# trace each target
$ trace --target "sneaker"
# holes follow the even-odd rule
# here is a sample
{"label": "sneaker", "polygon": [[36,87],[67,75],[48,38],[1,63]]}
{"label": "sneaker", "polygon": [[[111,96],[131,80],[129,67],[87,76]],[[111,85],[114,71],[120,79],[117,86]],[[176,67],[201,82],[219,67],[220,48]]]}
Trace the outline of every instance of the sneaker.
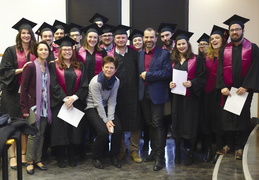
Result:
{"label": "sneaker", "polygon": [[138,151],[132,151],[130,155],[135,162],[140,163],[142,162],[142,159],[137,152]]}
{"label": "sneaker", "polygon": [[227,145],[225,146],[219,151],[217,151],[217,154],[224,155],[229,154],[230,150],[230,149]]}
{"label": "sneaker", "polygon": [[235,155],[235,159],[240,160],[242,160],[243,151],[244,150],[240,149],[236,151]]}

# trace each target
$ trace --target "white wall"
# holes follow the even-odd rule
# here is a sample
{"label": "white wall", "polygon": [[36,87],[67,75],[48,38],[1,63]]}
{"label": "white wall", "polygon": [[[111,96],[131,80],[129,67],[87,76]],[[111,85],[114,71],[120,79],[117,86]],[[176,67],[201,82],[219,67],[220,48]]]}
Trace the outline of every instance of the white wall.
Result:
{"label": "white wall", "polygon": [[[259,20],[258,22],[259,13],[258,9],[259,5],[259,0],[248,0],[244,1],[238,0],[189,0],[189,31],[194,32],[194,34],[191,38],[190,41],[192,45],[194,52],[197,53],[198,48],[196,40],[204,33],[210,34],[212,28],[214,24],[228,29],[228,26],[222,23],[234,14],[238,14],[239,15],[250,19],[250,21],[245,24],[245,37],[249,40],[259,45],[259,37],[258,33],[259,27]],[[253,99],[251,111],[253,117],[257,117],[258,98],[258,94],[255,94]]]}
{"label": "white wall", "polygon": [[0,20],[1,24],[0,39],[0,54],[3,54],[5,49],[9,46],[14,45],[17,32],[17,30],[10,28],[23,17],[36,23],[37,23],[37,26],[33,28],[34,32],[38,29],[43,22],[46,22],[52,25],[56,19],[65,22],[66,20],[66,0],[10,0],[8,1],[2,1],[0,7]]}

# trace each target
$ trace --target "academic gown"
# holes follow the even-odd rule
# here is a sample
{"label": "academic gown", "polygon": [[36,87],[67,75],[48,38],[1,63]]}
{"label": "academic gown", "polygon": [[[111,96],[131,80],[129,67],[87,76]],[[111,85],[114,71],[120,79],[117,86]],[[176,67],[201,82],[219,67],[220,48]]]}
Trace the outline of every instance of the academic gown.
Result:
{"label": "academic gown", "polygon": [[[257,45],[253,44],[252,45],[252,63],[247,73],[243,79],[241,76],[241,71],[242,59],[241,61],[242,53],[242,44],[241,44],[237,46],[237,47],[233,45],[232,52],[232,77],[233,81],[232,86],[228,87],[230,91],[231,87],[233,87],[240,88],[238,87],[243,87],[248,89],[248,96],[246,100],[240,116],[234,114],[229,112],[222,109],[222,120],[221,125],[224,131],[244,131],[250,128],[251,122],[250,111],[251,103],[255,86],[257,82],[257,73],[258,65],[259,51]],[[216,88],[220,89],[227,87],[224,82],[222,74],[223,74],[223,58],[224,48],[220,53],[218,68]],[[224,102],[228,96],[224,96]],[[222,107],[223,109],[223,104]]]}
{"label": "academic gown", "polygon": [[[190,92],[190,96],[185,96],[174,94],[172,94],[172,100],[171,98],[172,108],[172,129],[173,137],[177,137],[187,139],[196,138],[199,120],[199,98],[202,92],[205,82],[205,72],[204,61],[198,56],[196,56],[196,69],[195,78],[191,79],[192,86],[189,88]],[[188,60],[184,60],[186,61],[181,65],[180,62],[176,62],[173,69],[188,71]]]}
{"label": "academic gown", "polygon": [[51,145],[54,146],[62,145],[77,144],[81,144],[83,140],[83,126],[84,122],[82,122],[84,119],[81,120],[77,128],[69,124],[57,117],[59,111],[64,102],[62,101],[66,96],[70,96],[74,94],[77,95],[79,99],[74,102],[73,105],[74,107],[79,109],[79,110],[83,111],[86,105],[86,98],[88,91],[88,82],[85,70],[83,63],[81,63],[81,67],[82,75],[80,80],[80,84],[78,90],[74,93],[73,92],[75,85],[77,76],[72,66],[65,70],[64,75],[66,85],[67,93],[69,94],[66,94],[59,84],[57,79],[56,68],[56,62],[50,64],[51,86],[51,106],[52,114],[51,137]]}
{"label": "academic gown", "polygon": [[[15,75],[15,71],[18,67],[18,64],[16,52],[16,46],[14,45],[15,46],[11,46],[6,49],[2,58],[0,66],[0,75],[2,83],[3,83],[2,92],[1,109],[2,109],[3,113],[8,114],[12,117],[21,117],[21,107],[19,101],[20,103],[20,95],[19,90],[20,86],[18,82],[18,76],[22,75]],[[32,61],[35,59],[30,59],[30,55],[27,56],[27,61]]]}
{"label": "academic gown", "polygon": [[138,97],[138,80],[139,82],[138,69],[137,56],[138,52],[130,48],[128,48],[128,53],[127,53],[123,56],[115,52],[114,53],[115,58],[118,60],[118,67],[116,73],[116,78],[117,76],[120,80],[120,85],[118,91],[116,111],[116,113],[119,117],[123,130],[126,131],[139,130],[141,124],[139,116],[140,114],[139,104]]}

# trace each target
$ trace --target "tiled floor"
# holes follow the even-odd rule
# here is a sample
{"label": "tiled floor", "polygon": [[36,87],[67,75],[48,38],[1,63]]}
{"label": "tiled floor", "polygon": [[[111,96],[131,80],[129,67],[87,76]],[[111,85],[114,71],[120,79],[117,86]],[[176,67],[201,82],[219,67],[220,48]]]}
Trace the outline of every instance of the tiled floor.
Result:
{"label": "tiled floor", "polygon": [[[181,180],[208,180],[212,179],[213,170],[215,164],[203,162],[203,158],[204,154],[197,152],[195,154],[195,162],[192,166],[176,165],[174,163],[174,141],[171,139],[167,139],[166,156],[166,167],[160,171],[152,171],[153,162],[147,162],[137,163],[133,162],[128,154],[122,162],[122,169],[117,169],[111,165],[108,159],[104,161],[105,169],[100,170],[93,167],[91,160],[91,154],[86,155],[88,159],[83,161],[79,161],[77,166],[73,168],[68,166],[65,168],[58,168],[54,157],[50,157],[48,161],[44,164],[48,167],[48,171],[42,171],[35,169],[35,175],[28,175],[24,166],[23,168],[23,179],[26,180],[83,180],[87,179],[92,180],[98,180],[102,179],[109,180],[124,180],[139,179],[143,180],[147,179],[150,180],[161,179],[168,180],[166,179]],[[243,179],[242,171],[241,166],[241,161],[235,161],[231,154],[230,156],[224,157],[222,161],[224,166],[220,167],[220,171],[218,175],[218,179],[221,180],[227,179],[228,180],[239,180]],[[16,171],[9,169],[9,180],[16,180]],[[148,152],[141,152],[141,156],[145,156]],[[141,140],[141,146],[144,142]],[[184,153],[183,156],[184,159]]]}

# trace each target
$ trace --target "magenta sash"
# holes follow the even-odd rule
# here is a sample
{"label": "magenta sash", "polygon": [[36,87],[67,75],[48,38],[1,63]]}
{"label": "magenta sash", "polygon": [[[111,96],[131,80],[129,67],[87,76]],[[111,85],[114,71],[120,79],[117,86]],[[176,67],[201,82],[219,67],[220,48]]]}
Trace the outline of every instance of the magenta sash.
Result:
{"label": "magenta sash", "polygon": [[205,93],[207,93],[211,92],[215,89],[216,83],[217,68],[218,64],[218,58],[214,60],[212,60],[207,56],[206,55],[206,59],[205,63],[207,72],[207,75],[206,84],[204,88]]}
{"label": "magenta sash", "polygon": [[[115,44],[113,44],[113,48],[109,51],[105,51],[107,52],[107,56],[115,57],[114,56]],[[104,44],[100,45],[100,47],[104,49],[104,45],[102,45]]]}
{"label": "magenta sash", "polygon": [[53,43],[52,45],[53,49],[52,49],[55,60],[56,59],[58,58],[58,53],[60,48],[59,47],[57,44]]}
{"label": "magenta sash", "polygon": [[[102,70],[102,58],[103,60],[102,53],[100,52],[95,52],[95,75],[99,74]],[[83,62],[86,66],[87,62],[86,58],[87,52],[82,46],[79,50],[78,55],[78,60]],[[113,51],[114,53],[114,48]]]}
{"label": "magenta sash", "polygon": [[[67,96],[68,94],[66,87],[65,77],[64,72],[65,72],[64,69],[60,69],[58,66],[58,62],[56,62],[56,74],[58,83],[63,90],[66,94]],[[76,74],[77,78],[76,79],[75,89],[74,87],[73,93],[75,93],[78,89],[79,87],[82,74],[81,70],[77,69],[74,68],[74,70]]]}
{"label": "magenta sash", "polygon": [[[187,80],[191,80],[195,78],[196,70],[196,57],[195,54],[192,58],[187,60],[188,66],[188,71],[187,69],[188,74],[187,76]],[[190,96],[190,92],[189,88],[186,88],[186,96]],[[176,63],[173,63],[172,66],[172,68],[174,68],[174,64]]]}
{"label": "magenta sash", "polygon": [[[18,69],[23,68],[23,67],[26,63],[27,62],[27,58],[25,53],[24,50],[20,52],[20,50],[19,52],[17,48],[16,51],[16,52],[18,67]],[[22,74],[21,72],[18,76],[18,82],[19,86],[21,84]],[[33,54],[29,53],[30,57],[30,61],[34,61],[36,58]]]}
{"label": "magenta sash", "polygon": [[[232,75],[232,42],[231,42],[225,47],[224,54],[223,69],[223,73],[224,83],[225,83],[227,87],[229,87],[231,86],[233,82]],[[244,38],[242,45],[242,64],[241,75],[243,79],[246,75],[252,63],[252,43],[246,39]]]}

